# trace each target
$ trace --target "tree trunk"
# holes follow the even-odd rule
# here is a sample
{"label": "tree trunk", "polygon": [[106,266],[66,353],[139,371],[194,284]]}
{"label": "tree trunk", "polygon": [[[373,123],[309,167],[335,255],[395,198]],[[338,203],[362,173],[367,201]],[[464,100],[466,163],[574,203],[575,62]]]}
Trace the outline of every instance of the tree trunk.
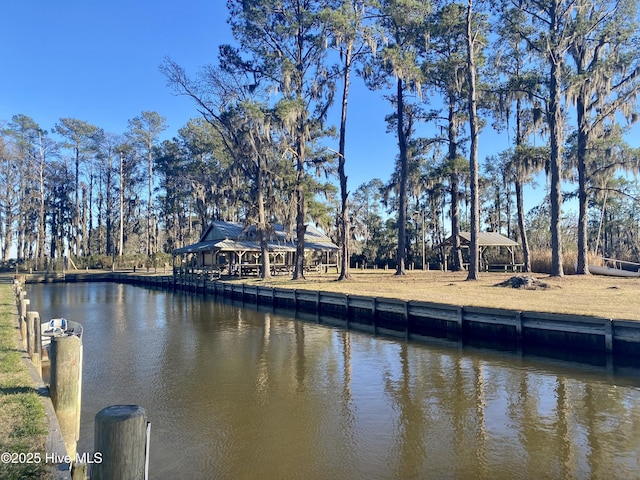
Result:
{"label": "tree trunk", "polygon": [[[577,135],[577,150],[578,190],[579,208],[578,212],[577,253],[577,274],[589,275],[588,256],[588,202],[587,179],[587,148],[589,137],[589,130],[587,114],[587,105],[588,99],[584,84],[580,88],[576,101],[576,112],[578,128]],[[584,44],[577,48],[577,58],[575,58],[577,65],[577,73],[580,77],[585,74],[585,61],[583,53]]]}
{"label": "tree trunk", "polygon": [[124,236],[124,217],[123,213],[124,207],[124,181],[123,164],[124,160],[122,154],[120,154],[120,165],[119,194],[120,198],[119,225],[119,237],[118,254],[121,258],[123,256]]}
{"label": "tree trunk", "polygon": [[75,199],[73,219],[73,227],[72,248],[70,245],[71,253],[80,256],[80,248],[79,243],[81,234],[80,231],[80,202],[79,181],[80,157],[79,146],[76,145],[75,152],[75,182],[74,186],[75,190]]}
{"label": "tree trunk", "polygon": [[347,110],[348,98],[350,83],[350,76],[352,56],[352,44],[348,42],[345,53],[344,74],[343,82],[344,81],[342,100],[339,145],[338,168],[340,185],[341,203],[340,222],[341,258],[341,264],[339,280],[347,280],[351,278],[349,269],[350,267],[350,225],[347,184],[347,177],[345,171],[345,165],[346,161],[345,156],[346,130]]}
{"label": "tree trunk", "polygon": [[305,216],[304,179],[304,162],[305,148],[304,143],[303,126],[298,133],[297,146],[296,145],[297,160],[296,185],[295,195],[297,208],[296,219],[296,238],[297,242],[295,263],[293,276],[292,280],[305,280],[304,271],[305,260],[304,255],[304,240],[306,232]]}
{"label": "tree trunk", "polygon": [[455,120],[455,103],[451,96],[449,100],[448,117],[448,156],[450,172],[451,218],[452,251],[453,261],[451,267],[451,271],[461,271],[463,262],[459,234],[460,230],[459,225],[459,178],[456,165],[457,155],[457,134]]}
{"label": "tree trunk", "polygon": [[523,272],[531,272],[531,260],[528,240],[526,232],[524,211],[523,188],[521,178],[516,178],[515,182],[516,198],[517,207],[518,225],[523,254]]}
{"label": "tree trunk", "polygon": [[147,154],[148,160],[148,197],[147,220],[147,243],[146,247],[147,251],[147,256],[151,256],[153,252],[152,244],[153,230],[152,220],[153,196],[153,160],[152,156],[151,145],[149,145],[149,149]]}
{"label": "tree trunk", "polygon": [[106,178],[106,206],[105,210],[106,248],[106,255],[113,255],[113,234],[112,230],[113,226],[112,219],[112,209],[111,209],[113,201],[112,184],[111,158],[109,158],[107,167]]}
{"label": "tree trunk", "polygon": [[[548,54],[551,66],[550,77],[549,117],[550,139],[550,161],[551,183],[550,188],[551,222],[550,228],[551,232],[552,259],[551,276],[564,276],[562,260],[561,217],[562,207],[562,194],[561,190],[562,168],[562,115],[560,102],[561,76],[562,67],[560,58],[557,56],[558,52],[553,51]],[[551,12],[552,22],[552,32],[558,31],[557,8],[557,2]],[[554,32],[551,45],[557,45]]]}
{"label": "tree trunk", "polygon": [[452,246],[452,260],[451,271],[460,271],[463,266],[463,262],[460,239],[459,235],[460,231],[459,222],[459,180],[458,173],[454,171],[450,174],[451,190],[451,204]]}
{"label": "tree trunk", "polygon": [[[474,43],[472,32],[471,24],[473,9],[473,0],[468,0],[467,19],[467,34],[469,97],[469,120],[471,143],[470,141],[471,211],[471,239],[469,257],[469,267],[467,280],[478,280],[479,270],[479,247],[478,243],[479,229],[479,210],[478,187],[478,129],[476,87],[476,71],[474,53]],[[499,219],[497,224],[500,225]]]}
{"label": "tree trunk", "polygon": [[4,261],[9,260],[10,256],[10,250],[13,239],[13,224],[14,218],[12,210],[9,202],[5,206],[5,243],[4,241],[2,256]]}
{"label": "tree trunk", "polygon": [[579,183],[578,188],[578,195],[579,201],[577,243],[578,243],[577,262],[577,274],[589,274],[588,259],[588,201],[586,164],[587,146],[587,135],[585,121],[585,104],[583,96],[579,95],[577,102],[578,137],[577,142],[577,163]]}
{"label": "tree trunk", "polygon": [[404,128],[404,113],[403,82],[401,78],[397,79],[397,110],[398,120],[397,129],[400,159],[400,173],[398,227],[398,239],[397,262],[396,275],[406,275],[405,265],[406,259],[406,225],[407,203],[407,187],[408,165],[406,135]]}
{"label": "tree trunk", "polygon": [[45,161],[42,143],[41,131],[39,131],[40,158],[39,171],[39,204],[37,238],[37,261],[36,268],[44,266],[45,250],[46,227],[45,210],[45,188],[44,175]]}
{"label": "tree trunk", "polygon": [[82,241],[80,245],[80,254],[85,256],[89,254],[88,243],[88,209],[88,189],[86,183],[82,182],[81,217],[80,229],[81,233],[81,237]]}
{"label": "tree trunk", "polygon": [[266,227],[266,217],[264,203],[264,169],[262,156],[258,155],[257,196],[259,218],[257,227],[261,250],[262,262],[260,276],[263,280],[271,278],[270,260],[269,255],[267,234]]}

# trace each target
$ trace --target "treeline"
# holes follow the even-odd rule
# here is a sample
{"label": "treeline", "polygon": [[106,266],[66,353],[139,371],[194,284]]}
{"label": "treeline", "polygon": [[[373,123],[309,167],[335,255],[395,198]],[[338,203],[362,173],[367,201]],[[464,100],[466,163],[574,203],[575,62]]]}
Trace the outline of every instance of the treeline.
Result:
{"label": "treeline", "polygon": [[[623,141],[626,127],[636,120],[640,70],[637,6],[635,0],[529,0],[461,3],[414,0],[232,1],[227,2],[235,45],[221,45],[218,59],[191,77],[176,60],[166,59],[160,67],[172,89],[191,98],[200,116],[183,127],[176,138],[160,142],[165,120],[157,113],[145,112],[131,121],[123,136],[108,134],[97,127],[76,119],[61,119],[49,135],[32,119],[18,114],[4,127],[0,151],[2,157],[1,240],[3,259],[16,244],[19,259],[59,258],[67,248],[73,256],[140,254],[152,256],[195,241],[212,218],[256,224],[265,260],[268,235],[273,222],[284,223],[299,241],[294,278],[302,278],[305,224],[314,222],[332,234],[342,248],[342,278],[348,278],[352,252],[359,263],[392,265],[400,275],[411,262],[443,261],[444,250],[437,248],[450,233],[472,231],[470,258],[463,259],[459,242],[454,242],[451,261],[454,270],[469,262],[469,278],[477,278],[478,260],[477,232],[486,229],[506,234],[522,243],[525,269],[530,270],[533,247],[551,251],[550,274],[564,275],[563,255],[568,249],[575,252],[579,273],[588,273],[588,250],[622,258],[638,258],[637,152]],[[365,105],[349,105],[350,86],[361,80],[389,104],[388,129],[399,141],[395,173],[385,182],[377,180],[352,189],[345,175],[348,109],[364,109]],[[477,156],[483,130],[493,128],[510,137],[513,147],[480,163]],[[543,203],[527,215],[524,208],[524,187],[541,171],[547,172],[547,195]],[[577,217],[569,219],[561,207],[568,196],[577,198]],[[338,109],[339,119],[329,118]]]}
{"label": "treeline", "polygon": [[121,135],[110,133],[86,121],[72,118],[62,118],[49,130],[43,129],[34,119],[22,114],[15,115],[0,129],[0,244],[2,260],[6,261],[14,254],[18,260],[29,260],[34,268],[46,268],[51,261],[70,254],[76,258],[99,256],[112,257],[139,253],[150,256],[159,251],[157,214],[153,206],[155,149],[166,124],[165,119],[155,112],[144,112],[139,116],[128,121],[128,131]]}

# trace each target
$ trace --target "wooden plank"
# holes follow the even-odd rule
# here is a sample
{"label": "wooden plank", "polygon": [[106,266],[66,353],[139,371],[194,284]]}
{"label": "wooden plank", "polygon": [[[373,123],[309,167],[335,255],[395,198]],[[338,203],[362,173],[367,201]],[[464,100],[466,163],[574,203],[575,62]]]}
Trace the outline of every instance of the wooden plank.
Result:
{"label": "wooden plank", "polygon": [[256,295],[263,298],[272,299],[273,295],[273,288],[268,287],[258,286]]}
{"label": "wooden plank", "polygon": [[316,303],[317,297],[318,299],[318,294],[316,291],[306,290],[296,290],[297,294],[297,299],[298,301],[302,301]]}
{"label": "wooden plank", "polygon": [[640,322],[634,321],[623,321],[615,320],[612,322],[613,336],[613,340],[618,340],[636,343],[636,342],[640,343]]}
{"label": "wooden plank", "polygon": [[389,299],[384,299],[378,298],[377,303],[377,310],[382,312],[393,313],[405,314],[406,306],[406,302],[401,300]]}
{"label": "wooden plank", "polygon": [[358,296],[354,295],[349,295],[349,308],[359,308],[369,310],[371,309],[372,301],[371,297]]}
{"label": "wooden plank", "polygon": [[326,304],[344,306],[345,302],[345,295],[343,294],[320,292],[320,304]]}
{"label": "wooden plank", "polygon": [[590,323],[595,324],[602,325],[603,319],[602,317],[586,316],[566,314],[561,314],[541,312],[522,311],[523,321],[533,320],[538,321],[550,321],[570,323],[578,322],[586,324]]}
{"label": "wooden plank", "polygon": [[244,289],[244,293],[245,295],[248,294],[256,296],[258,295],[258,287],[256,286],[246,285]]}
{"label": "wooden plank", "polygon": [[514,326],[516,325],[516,316],[499,315],[486,313],[480,313],[468,312],[465,306],[463,317],[463,322],[493,324],[497,325]]}
{"label": "wooden plank", "polygon": [[427,319],[451,321],[454,322],[458,322],[459,318],[459,307],[450,305],[442,305],[429,302],[413,302],[413,301],[408,304],[409,315]]}
{"label": "wooden plank", "polygon": [[295,298],[294,290],[288,289],[276,288],[275,287],[273,291],[275,297],[285,299],[294,300]]}
{"label": "wooden plank", "polygon": [[514,317],[518,311],[514,310],[486,307],[469,306],[465,306],[465,313],[472,313],[482,315],[493,316],[497,316]]}
{"label": "wooden plank", "polygon": [[557,322],[527,319],[522,325],[523,330],[526,329],[549,330],[570,333],[586,334],[604,336],[604,324],[597,325],[581,323]]}

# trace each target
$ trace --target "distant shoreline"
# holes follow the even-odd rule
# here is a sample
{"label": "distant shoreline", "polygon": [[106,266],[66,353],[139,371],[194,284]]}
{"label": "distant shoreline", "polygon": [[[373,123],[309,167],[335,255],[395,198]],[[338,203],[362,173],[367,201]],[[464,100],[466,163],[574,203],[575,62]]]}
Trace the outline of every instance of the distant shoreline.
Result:
{"label": "distant shoreline", "polygon": [[[515,300],[530,304],[545,302],[547,307],[554,304],[549,297],[562,298],[589,282],[607,294],[612,282],[623,286],[613,288],[613,292],[634,295],[640,282],[623,279],[578,278],[544,279],[551,284],[549,290],[535,291],[522,291],[495,285],[513,275],[485,274],[484,283],[462,282],[463,273],[417,272],[404,278],[380,271],[362,274],[360,281],[335,282],[332,275],[315,275],[300,283],[278,277],[266,282],[253,278],[209,281],[202,275],[173,276],[148,273],[114,272],[68,273],[63,277],[27,275],[26,282],[61,282],[112,281],[172,290],[176,289],[223,296],[257,305],[265,305],[329,318],[321,323],[335,323],[350,329],[408,339],[427,337],[498,342],[513,347],[528,345],[588,352],[629,356],[640,355],[640,323],[635,319],[613,319],[607,316],[537,311],[533,308],[520,309],[497,306],[463,305],[445,301],[414,300],[409,297],[424,297],[424,289],[440,293],[449,301],[452,297],[451,292],[458,293],[458,300],[472,300],[474,295],[496,295],[504,300]],[[405,298],[389,296],[401,291]],[[380,288],[389,295],[378,295]],[[591,293],[591,298],[597,301],[597,295]],[[373,295],[362,294],[371,289]]]}

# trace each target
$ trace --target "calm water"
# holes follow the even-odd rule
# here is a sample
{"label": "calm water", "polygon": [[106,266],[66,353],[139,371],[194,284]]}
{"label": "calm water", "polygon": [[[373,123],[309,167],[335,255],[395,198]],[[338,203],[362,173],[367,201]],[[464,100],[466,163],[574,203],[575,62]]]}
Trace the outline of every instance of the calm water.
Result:
{"label": "calm water", "polygon": [[640,371],[629,368],[614,370],[455,346],[406,343],[295,320],[289,317],[187,295],[116,284],[55,285],[28,286],[31,307],[44,319],[60,316],[84,323],[84,369],[82,430],[78,451],[93,451],[93,418],[100,409],[113,404],[143,405],[152,424],[150,471],[151,479],[542,479],[625,479],[640,478]]}

